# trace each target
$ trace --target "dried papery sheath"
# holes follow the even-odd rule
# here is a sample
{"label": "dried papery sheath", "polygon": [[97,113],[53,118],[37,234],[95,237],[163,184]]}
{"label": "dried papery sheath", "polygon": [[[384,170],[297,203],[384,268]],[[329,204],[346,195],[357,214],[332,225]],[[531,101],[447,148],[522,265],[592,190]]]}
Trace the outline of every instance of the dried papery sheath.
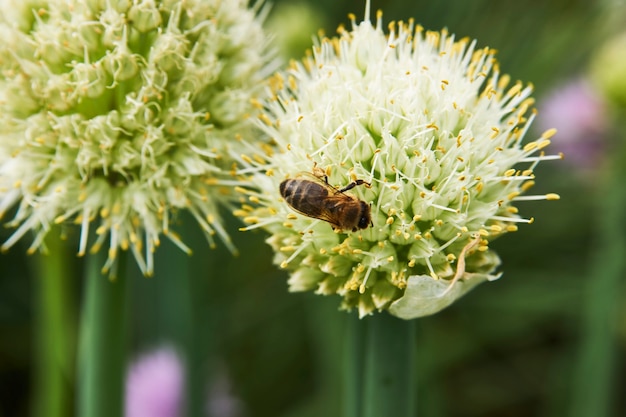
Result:
{"label": "dried papery sheath", "polygon": [[[444,308],[480,282],[498,278],[499,257],[488,246],[493,239],[534,220],[518,214],[517,201],[558,198],[557,194],[533,195],[527,193],[535,181],[534,169],[540,161],[560,158],[543,153],[555,131],[549,130],[535,140],[523,141],[534,116],[531,88],[500,74],[494,51],[466,38],[458,40],[446,31],[430,32],[410,22],[391,23],[385,32],[380,11],[375,26],[367,20],[357,24],[352,16],[352,30],[340,28],[338,37],[320,39],[310,55],[270,79],[271,97],[264,102],[259,124],[276,145],[251,147],[240,159],[244,167],[240,172],[249,178],[247,186],[239,189],[245,201],[237,212],[247,224],[245,230],[263,228],[271,234],[267,241],[275,251],[275,263],[290,271],[289,286],[292,291],[314,291],[319,294],[340,294],[345,309],[358,308],[361,317],[381,309],[406,319],[432,314]],[[284,180],[301,178],[307,172],[337,190],[359,179],[365,184],[346,191],[353,198],[370,204],[372,226],[354,231],[333,227],[333,221],[295,209],[291,203],[303,204],[301,199],[281,197],[280,185]]]}
{"label": "dried papery sheath", "polygon": [[254,105],[268,65],[267,42],[261,27],[262,9],[248,7],[248,0],[222,1],[50,1],[1,2],[0,29],[3,40],[0,46],[0,211],[3,215],[16,206],[14,217],[7,224],[17,229],[3,246],[5,250],[31,231],[35,235],[30,251],[40,248],[44,237],[53,224],[76,223],[80,229],[79,255],[108,246],[109,256],[103,271],[112,271],[119,250],[131,250],[141,270],[149,276],[153,271],[153,254],[163,235],[188,252],[171,227],[178,210],[189,210],[213,246],[215,233],[234,250],[218,216],[218,206],[231,202],[230,179],[233,161],[227,157],[252,130],[248,119],[256,113]]}

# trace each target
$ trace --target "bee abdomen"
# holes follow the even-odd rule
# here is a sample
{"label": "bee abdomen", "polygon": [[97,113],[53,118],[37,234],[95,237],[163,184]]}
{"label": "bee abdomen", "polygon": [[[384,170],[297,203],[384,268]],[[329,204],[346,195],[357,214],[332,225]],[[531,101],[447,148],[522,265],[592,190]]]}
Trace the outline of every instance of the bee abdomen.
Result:
{"label": "bee abdomen", "polygon": [[297,179],[289,179],[282,181],[279,187],[280,194],[291,207],[310,216],[320,215],[322,208],[321,202],[328,196],[328,191],[322,186],[312,181]]}
{"label": "bee abdomen", "polygon": [[293,184],[293,180],[288,179],[281,182],[279,187],[280,193],[283,198],[288,199],[293,193],[293,188],[295,188]]}

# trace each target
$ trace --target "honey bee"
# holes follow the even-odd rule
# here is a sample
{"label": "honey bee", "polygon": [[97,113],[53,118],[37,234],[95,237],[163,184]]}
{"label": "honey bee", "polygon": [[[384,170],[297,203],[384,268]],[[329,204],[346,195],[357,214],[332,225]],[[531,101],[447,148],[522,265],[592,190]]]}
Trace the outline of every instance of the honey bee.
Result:
{"label": "honey bee", "polygon": [[327,176],[308,173],[301,173],[298,177],[282,181],[279,188],[282,196],[290,207],[303,215],[330,223],[335,231],[350,230],[354,232],[360,229],[364,229],[373,224],[371,218],[371,210],[370,205],[354,196],[345,192],[359,185],[370,186],[367,182],[357,179],[341,189],[337,189],[329,184]]}

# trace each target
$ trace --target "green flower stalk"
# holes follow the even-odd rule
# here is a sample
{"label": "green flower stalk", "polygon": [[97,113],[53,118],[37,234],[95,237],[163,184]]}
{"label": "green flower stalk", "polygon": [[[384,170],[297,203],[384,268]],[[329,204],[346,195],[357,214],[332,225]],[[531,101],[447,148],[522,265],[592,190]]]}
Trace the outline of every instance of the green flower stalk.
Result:
{"label": "green flower stalk", "polygon": [[229,184],[233,161],[227,157],[253,129],[247,119],[256,112],[253,103],[260,92],[259,83],[268,73],[267,44],[261,26],[263,15],[260,5],[250,10],[247,0],[225,1],[144,1],[122,2],[45,1],[1,2],[0,29],[3,41],[0,47],[0,215],[17,206],[9,225],[17,229],[1,248],[6,250],[30,231],[35,235],[29,251],[38,250],[52,225],[74,223],[80,226],[79,255],[108,246],[108,258],[102,271],[114,273],[118,251],[130,249],[144,275],[153,274],[153,255],[163,234],[189,253],[189,249],[171,229],[179,209],[191,212],[213,246],[215,234],[234,251],[217,210],[232,201]]}
{"label": "green flower stalk", "polygon": [[[341,295],[343,309],[357,308],[361,317],[380,309],[405,319],[432,314],[449,305],[480,282],[498,279],[499,256],[488,246],[492,240],[534,220],[518,214],[517,203],[524,200],[558,199],[558,194],[524,195],[535,183],[534,169],[540,161],[561,158],[543,153],[555,130],[548,130],[538,139],[524,143],[523,139],[535,116],[530,87],[518,82],[509,87],[510,77],[501,74],[492,48],[477,49],[476,42],[465,38],[458,40],[446,31],[432,32],[414,24],[413,20],[390,24],[385,34],[380,11],[375,26],[367,20],[357,24],[351,15],[352,30],[340,28],[338,37],[320,39],[309,56],[270,78],[271,97],[261,103],[264,109],[258,122],[276,146],[252,147],[241,158],[241,175],[249,180],[239,189],[246,196],[241,209],[236,212],[247,224],[244,230],[263,228],[272,234],[267,241],[275,251],[275,263],[290,271],[289,290]],[[353,181],[361,185],[344,192],[351,199],[359,199],[371,207],[371,226],[365,221],[355,229],[332,227],[323,215],[312,216],[304,210],[296,211],[281,197],[280,184],[287,179],[316,181],[324,187],[327,181],[331,197]],[[336,209],[326,205],[326,217],[342,216]],[[312,204],[324,207],[323,197]]]}

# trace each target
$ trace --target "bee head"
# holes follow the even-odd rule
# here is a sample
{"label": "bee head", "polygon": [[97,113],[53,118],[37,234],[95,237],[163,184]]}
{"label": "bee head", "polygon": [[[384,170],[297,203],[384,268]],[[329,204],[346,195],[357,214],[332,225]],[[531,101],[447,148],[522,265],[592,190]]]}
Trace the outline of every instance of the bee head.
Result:
{"label": "bee head", "polygon": [[358,222],[358,228],[361,229],[365,229],[370,226],[371,222],[371,210],[370,205],[364,202],[365,201],[360,201],[361,209],[361,215]]}

